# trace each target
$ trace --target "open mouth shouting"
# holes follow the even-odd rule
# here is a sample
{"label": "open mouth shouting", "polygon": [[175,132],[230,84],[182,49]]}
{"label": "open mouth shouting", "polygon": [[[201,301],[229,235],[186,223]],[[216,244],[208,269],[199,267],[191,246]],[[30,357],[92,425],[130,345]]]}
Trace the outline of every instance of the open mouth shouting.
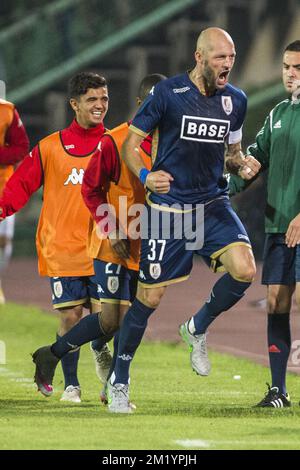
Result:
{"label": "open mouth shouting", "polygon": [[221,72],[220,73],[217,78],[216,82],[218,87],[223,87],[228,83],[228,79],[230,71],[230,69],[226,69]]}

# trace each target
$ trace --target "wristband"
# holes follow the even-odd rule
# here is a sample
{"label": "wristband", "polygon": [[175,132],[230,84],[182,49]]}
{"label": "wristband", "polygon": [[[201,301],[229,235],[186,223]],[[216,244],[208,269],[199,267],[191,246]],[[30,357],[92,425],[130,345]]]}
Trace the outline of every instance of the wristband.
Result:
{"label": "wristband", "polygon": [[148,169],[144,168],[143,167],[140,171],[139,176],[139,178],[142,184],[145,185],[146,181],[146,179],[148,175],[151,172]]}

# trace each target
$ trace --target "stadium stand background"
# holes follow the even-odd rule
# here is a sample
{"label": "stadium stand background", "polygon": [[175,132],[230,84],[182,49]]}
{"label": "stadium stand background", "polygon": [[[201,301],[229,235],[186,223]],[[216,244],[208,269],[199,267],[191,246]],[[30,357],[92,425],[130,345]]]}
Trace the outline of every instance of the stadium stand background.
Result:
{"label": "stadium stand background", "polygon": [[[112,127],[132,116],[134,110],[132,106],[138,84],[143,76],[149,73],[159,72],[170,76],[187,69],[194,64],[193,53],[196,39],[200,30],[213,25],[226,28],[235,40],[237,51],[237,61],[231,76],[231,82],[245,90],[250,98],[248,115],[244,129],[244,147],[252,141],[268,111],[285,95],[281,82],[281,62],[283,46],[300,37],[300,0],[193,0],[103,0],[38,0],[0,0],[0,79],[6,82],[7,97],[16,103],[26,126],[33,146],[40,139],[51,132],[66,126],[73,116],[66,102],[66,88],[68,78],[77,71],[86,69],[97,71],[108,79],[111,101],[106,126]],[[263,238],[263,201],[264,180],[261,176],[245,195],[235,197],[234,204],[250,232],[257,256],[261,257]],[[16,235],[15,254],[30,255],[34,254],[34,232],[42,195],[40,191],[18,216]]]}

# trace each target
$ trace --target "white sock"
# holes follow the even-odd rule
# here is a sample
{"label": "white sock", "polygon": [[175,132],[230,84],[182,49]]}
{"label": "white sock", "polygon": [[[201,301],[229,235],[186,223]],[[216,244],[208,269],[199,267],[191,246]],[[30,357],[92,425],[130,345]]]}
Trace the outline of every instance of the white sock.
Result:
{"label": "white sock", "polygon": [[191,332],[189,333],[193,335],[194,334],[196,330],[194,322],[194,317],[193,317],[189,320],[188,325],[188,331]]}

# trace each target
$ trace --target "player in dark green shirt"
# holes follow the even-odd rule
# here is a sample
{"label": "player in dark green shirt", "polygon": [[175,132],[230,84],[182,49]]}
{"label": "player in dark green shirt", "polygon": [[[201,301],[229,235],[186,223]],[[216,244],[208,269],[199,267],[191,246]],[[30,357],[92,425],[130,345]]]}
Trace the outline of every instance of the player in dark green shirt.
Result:
{"label": "player in dark green shirt", "polygon": [[[264,398],[257,406],[281,408],[292,405],[286,389],[286,370],[291,347],[290,322],[290,314],[292,295],[296,290],[296,299],[299,307],[300,303],[300,132],[300,39],[286,46],[283,57],[283,83],[286,90],[289,94],[289,98],[277,104],[268,115],[262,128],[256,137],[256,142],[248,147],[247,154],[254,156],[262,164],[262,170],[268,170],[267,185],[267,202],[265,214],[265,223],[266,239],[264,253],[262,283],[268,286],[268,343],[270,364],[272,379],[272,385]],[[231,195],[245,188],[247,183],[237,176],[231,176],[230,187]]]}

